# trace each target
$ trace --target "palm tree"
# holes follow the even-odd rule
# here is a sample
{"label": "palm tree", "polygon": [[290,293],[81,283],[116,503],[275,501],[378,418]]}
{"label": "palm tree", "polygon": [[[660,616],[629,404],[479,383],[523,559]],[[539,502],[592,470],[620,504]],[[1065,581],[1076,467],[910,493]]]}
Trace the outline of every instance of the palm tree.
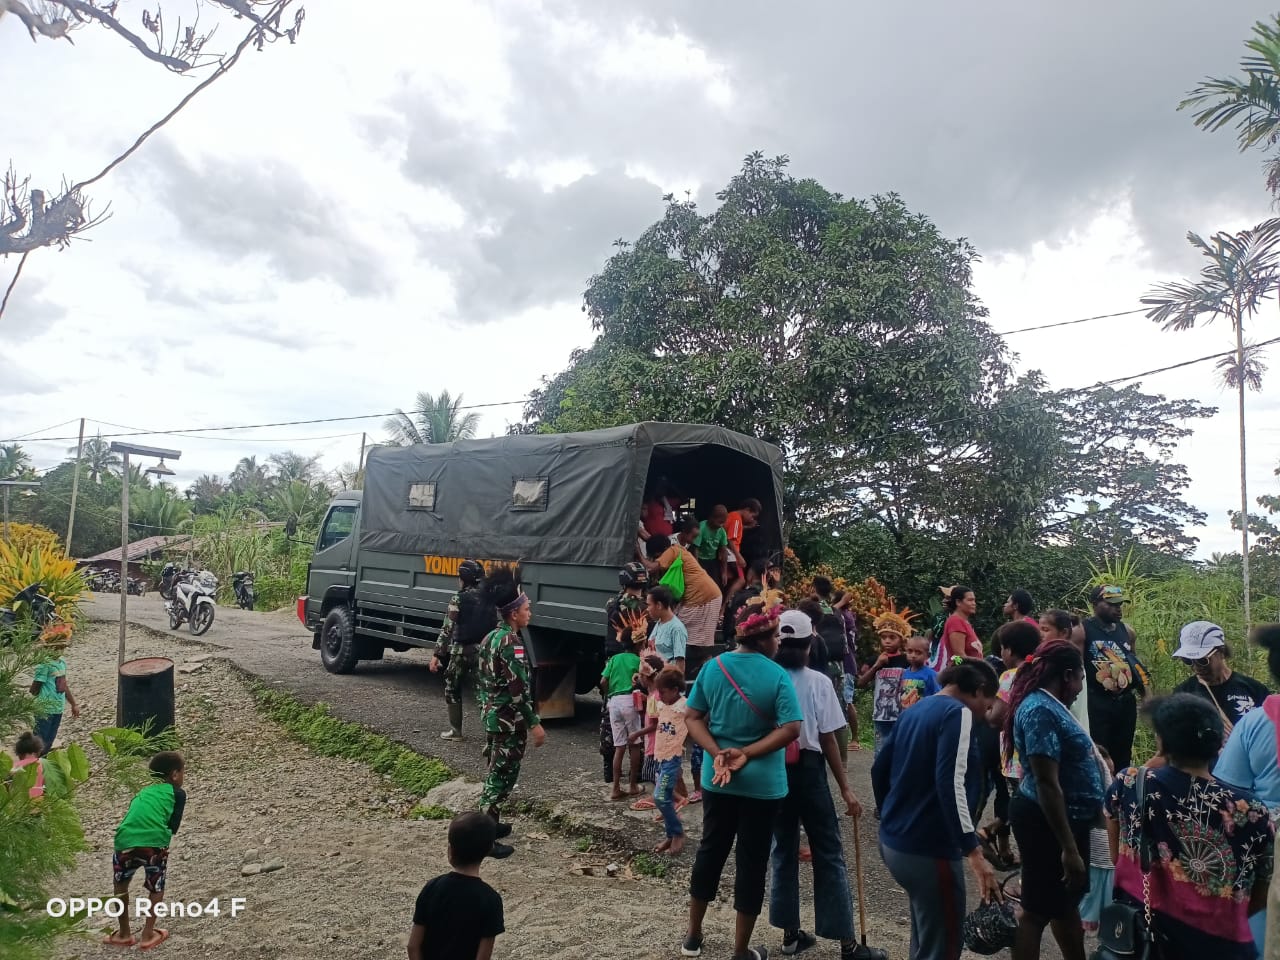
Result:
{"label": "palm tree", "polygon": [[258,500],[262,497],[268,484],[268,476],[266,467],[258,463],[256,456],[242,458],[238,463],[230,476],[230,489],[238,495],[248,495]]}
{"label": "palm tree", "polygon": [[[121,457],[110,450],[110,443],[99,434],[84,442],[81,458],[81,462],[89,470],[89,479],[94,483],[98,483],[104,476],[118,473],[122,465]],[[67,452],[74,458],[77,448],[72,446]]]}
{"label": "palm tree", "polygon": [[178,496],[173,488],[159,484],[148,488],[132,490],[130,504],[130,524],[135,527],[134,535],[141,538],[172,535],[186,530],[192,524],[192,509],[188,502]]}
{"label": "palm tree", "polygon": [[201,475],[185,492],[186,497],[192,504],[195,511],[203,513],[210,513],[215,511],[228,491],[227,485],[219,475]]}
{"label": "palm tree", "polygon": [[1191,330],[1204,317],[1208,323],[1221,316],[1231,321],[1235,338],[1235,352],[1228,363],[1219,364],[1224,384],[1237,390],[1238,411],[1241,508],[1242,564],[1245,626],[1251,626],[1251,596],[1249,576],[1249,515],[1246,467],[1245,398],[1246,388],[1260,389],[1263,369],[1257,347],[1245,343],[1244,325],[1275,292],[1280,281],[1280,219],[1273,219],[1237,234],[1219,233],[1206,240],[1191,232],[1187,239],[1208,261],[1196,280],[1162,283],[1140,301],[1148,308],[1147,317],[1161,323],[1166,330]]}
{"label": "palm tree", "polygon": [[301,481],[309,484],[315,480],[320,459],[319,455],[309,457],[290,450],[268,456],[268,461],[275,469],[275,481],[280,484],[288,484],[294,481]]}
{"label": "palm tree", "polygon": [[11,444],[0,444],[0,479],[20,479],[28,475],[32,468],[32,460],[18,443]]}
{"label": "palm tree", "polygon": [[[1269,22],[1257,22],[1245,47],[1251,52],[1240,61],[1241,76],[1225,78],[1206,78],[1179,104],[1179,109],[1193,108],[1195,124],[1206,131],[1216,131],[1233,124],[1241,153],[1259,146],[1273,148],[1280,137],[1280,14]],[[1267,187],[1275,195],[1280,196],[1280,152],[1268,159],[1265,166]]]}
{"label": "palm tree", "polygon": [[300,480],[295,480],[276,488],[270,511],[273,517],[284,520],[286,536],[291,537],[295,536],[299,528],[308,526],[324,509],[327,504],[328,490],[319,484],[309,484]]}
{"label": "palm tree", "polygon": [[414,409],[408,414],[397,408],[394,416],[385,422],[385,428],[390,435],[389,444],[399,446],[422,444],[446,443],[474,437],[479,425],[479,414],[472,412],[463,414],[462,395],[454,398],[445,390],[435,397],[425,392],[418,392]]}

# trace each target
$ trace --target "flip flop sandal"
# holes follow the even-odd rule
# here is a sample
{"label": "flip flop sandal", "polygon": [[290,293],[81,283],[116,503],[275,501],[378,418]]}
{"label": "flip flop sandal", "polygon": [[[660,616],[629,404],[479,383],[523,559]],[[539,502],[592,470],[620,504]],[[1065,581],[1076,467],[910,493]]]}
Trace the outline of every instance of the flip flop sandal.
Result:
{"label": "flip flop sandal", "polygon": [[115,940],[111,936],[103,938],[101,942],[105,945],[128,949],[134,947],[138,942],[136,937],[132,936],[126,941]]}
{"label": "flip flop sandal", "polygon": [[169,933],[167,930],[156,928],[155,931],[158,935],[158,939],[149,944],[142,945],[138,948],[141,950],[149,950],[159,946],[165,942],[169,937]]}
{"label": "flip flop sandal", "polygon": [[630,805],[630,809],[634,811],[643,811],[657,809],[653,799],[647,798],[635,801]]}

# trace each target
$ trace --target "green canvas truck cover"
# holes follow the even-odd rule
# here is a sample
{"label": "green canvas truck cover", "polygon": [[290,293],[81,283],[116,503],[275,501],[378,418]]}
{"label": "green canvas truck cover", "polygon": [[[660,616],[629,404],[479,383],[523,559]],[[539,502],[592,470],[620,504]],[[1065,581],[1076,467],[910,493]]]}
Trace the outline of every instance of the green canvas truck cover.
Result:
{"label": "green canvas truck cover", "polygon": [[782,452],[771,444],[714,426],[649,422],[589,432],[547,435],[530,434],[425,445],[373,448],[367,461],[359,548],[388,553],[457,556],[616,567],[633,557],[639,515],[652,464],[659,474],[668,466],[678,475],[682,455],[711,446],[717,475],[716,495],[732,506],[745,496],[755,496],[765,504],[770,539],[781,545]]}

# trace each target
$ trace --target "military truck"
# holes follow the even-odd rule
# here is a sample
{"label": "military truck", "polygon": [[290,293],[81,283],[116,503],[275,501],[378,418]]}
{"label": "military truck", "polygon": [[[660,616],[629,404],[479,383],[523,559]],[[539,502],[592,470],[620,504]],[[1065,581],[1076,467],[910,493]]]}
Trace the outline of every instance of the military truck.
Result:
{"label": "military truck", "polygon": [[702,516],[719,502],[733,506],[751,496],[765,506],[756,538],[770,552],[782,549],[782,452],[773,445],[714,426],[649,422],[603,430],[559,435],[517,435],[440,444],[373,448],[368,457],[363,491],[345,491],[334,498],[323,521],[308,572],[307,595],[298,600],[298,617],[314,633],[313,645],[329,672],[350,673],[360,661],[381,659],[385,651],[434,646],[464,558],[475,558],[486,565],[518,563],[534,610],[527,640],[539,709],[546,718],[573,716],[575,695],[589,691],[598,680],[606,631],[605,604],[618,590],[618,569],[634,558],[642,503],[660,481],[681,492]]}

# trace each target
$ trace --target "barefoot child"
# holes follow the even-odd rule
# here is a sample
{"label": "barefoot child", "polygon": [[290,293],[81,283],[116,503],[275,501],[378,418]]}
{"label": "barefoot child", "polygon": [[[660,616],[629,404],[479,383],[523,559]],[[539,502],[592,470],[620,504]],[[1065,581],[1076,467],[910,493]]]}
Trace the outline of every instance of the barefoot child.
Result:
{"label": "barefoot child", "polygon": [[641,717],[633,699],[633,679],[640,669],[640,657],[632,652],[619,652],[610,657],[605,666],[600,682],[601,690],[607,701],[614,747],[612,800],[617,801],[625,799],[622,787],[623,758],[630,752],[630,796],[638,796],[643,792],[638,783],[643,759],[640,743],[630,744],[630,738],[641,729]]}
{"label": "barefoot child", "polygon": [[407,951],[409,960],[490,960],[497,936],[505,932],[502,897],[480,877],[480,866],[496,842],[496,822],[484,813],[470,812],[459,815],[452,820],[448,833],[448,859],[453,871],[435,878],[423,887],[416,901]]}
{"label": "barefoot child", "polygon": [[[164,899],[168,852],[173,835],[179,829],[185,807],[186,795],[182,787],[184,776],[184,761],[180,753],[167,751],[155,755],[148,765],[155,781],[141,790],[133,799],[115,835],[113,860],[114,898],[122,901],[127,895],[132,877],[141,868],[144,872],[144,889],[148,891],[153,906]],[[169,937],[168,931],[156,928],[154,911],[146,917],[140,941],[132,936],[128,908],[126,904],[119,917],[119,931],[103,940],[109,945],[131,947],[137,944],[143,951],[157,946]]]}
{"label": "barefoot child", "polygon": [[677,808],[677,786],[682,780],[681,766],[687,733],[686,715],[687,709],[684,693],[684,673],[676,668],[667,667],[658,674],[655,684],[660,704],[656,721],[656,738],[654,757],[658,764],[658,781],[654,793],[654,800],[664,822],[666,838],[654,851],[675,856],[681,853],[684,845],[684,832]]}
{"label": "barefoot child", "polygon": [[900,680],[900,699],[901,709],[905,710],[918,703],[924,698],[940,692],[936,672],[928,664],[930,645],[928,638],[921,636],[914,636],[906,641],[905,653],[908,663],[908,669],[903,671]]}

